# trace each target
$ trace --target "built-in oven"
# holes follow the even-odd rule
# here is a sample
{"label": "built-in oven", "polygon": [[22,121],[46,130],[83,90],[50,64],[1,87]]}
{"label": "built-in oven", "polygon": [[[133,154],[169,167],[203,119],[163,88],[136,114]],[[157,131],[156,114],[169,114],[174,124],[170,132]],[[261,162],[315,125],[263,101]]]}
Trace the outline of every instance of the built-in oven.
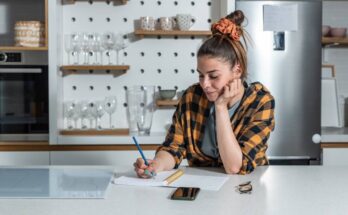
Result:
{"label": "built-in oven", "polygon": [[47,53],[35,52],[0,52],[0,141],[43,141],[48,140],[49,124],[48,83],[48,72]]}

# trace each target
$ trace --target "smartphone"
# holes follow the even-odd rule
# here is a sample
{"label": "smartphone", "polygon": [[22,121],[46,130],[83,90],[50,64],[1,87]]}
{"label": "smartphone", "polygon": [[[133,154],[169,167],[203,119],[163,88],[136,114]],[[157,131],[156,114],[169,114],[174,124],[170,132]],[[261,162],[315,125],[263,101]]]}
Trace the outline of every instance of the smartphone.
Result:
{"label": "smartphone", "polygon": [[200,190],[200,188],[196,187],[178,187],[174,192],[171,197],[172,200],[191,200],[191,201],[195,199],[198,194]]}

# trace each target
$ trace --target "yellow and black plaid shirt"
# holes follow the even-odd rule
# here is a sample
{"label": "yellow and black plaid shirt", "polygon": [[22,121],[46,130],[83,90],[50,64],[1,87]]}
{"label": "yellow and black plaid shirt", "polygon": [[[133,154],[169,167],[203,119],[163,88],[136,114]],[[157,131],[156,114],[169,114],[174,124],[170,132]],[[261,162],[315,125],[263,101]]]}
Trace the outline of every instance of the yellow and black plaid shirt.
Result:
{"label": "yellow and black plaid shirt", "polygon": [[[248,86],[244,82],[245,92],[240,104],[235,113],[231,118],[231,123],[234,133],[243,153],[243,161],[239,174],[246,174],[252,172],[257,165],[267,165],[268,161],[265,153],[267,149],[267,141],[275,125],[274,118],[274,112],[275,102],[273,97],[267,89],[260,83],[253,83]],[[202,153],[201,148],[204,135],[206,121],[210,113],[210,107],[214,104],[208,100],[199,84],[195,84],[188,88],[182,97],[173,116],[173,122],[169,129],[164,142],[156,151],[164,150],[173,155],[176,164],[174,168],[177,168],[183,159],[186,157],[190,166],[221,166],[223,165],[220,157],[216,159]]]}

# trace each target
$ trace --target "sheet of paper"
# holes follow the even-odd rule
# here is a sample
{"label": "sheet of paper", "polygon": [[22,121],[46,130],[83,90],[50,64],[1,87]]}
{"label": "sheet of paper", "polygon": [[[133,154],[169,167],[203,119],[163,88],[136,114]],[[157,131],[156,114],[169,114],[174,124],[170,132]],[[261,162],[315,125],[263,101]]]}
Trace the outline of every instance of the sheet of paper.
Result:
{"label": "sheet of paper", "polygon": [[[171,187],[198,187],[204,190],[218,191],[228,179],[228,176],[215,176],[193,175],[185,173],[181,177],[169,185]],[[153,179],[142,179],[135,176],[122,176],[113,180],[114,184],[126,185],[143,186],[166,186],[163,182],[166,178],[175,172],[176,170],[161,172]]]}
{"label": "sheet of paper", "polygon": [[161,172],[156,175],[156,177],[148,179],[138,178],[136,175],[132,176],[122,176],[113,180],[114,184],[126,185],[143,186],[163,186],[165,185],[163,181],[177,170],[170,170],[172,171],[167,171]]}
{"label": "sheet of paper", "polygon": [[297,31],[298,29],[298,5],[296,4],[288,4],[286,5],[264,5],[263,8],[263,30],[266,31]]}
{"label": "sheet of paper", "polygon": [[198,187],[204,190],[218,191],[228,179],[228,176],[222,177],[224,176],[210,176],[194,175],[184,174],[184,175],[180,177],[177,181],[173,182],[170,186],[177,187]]}

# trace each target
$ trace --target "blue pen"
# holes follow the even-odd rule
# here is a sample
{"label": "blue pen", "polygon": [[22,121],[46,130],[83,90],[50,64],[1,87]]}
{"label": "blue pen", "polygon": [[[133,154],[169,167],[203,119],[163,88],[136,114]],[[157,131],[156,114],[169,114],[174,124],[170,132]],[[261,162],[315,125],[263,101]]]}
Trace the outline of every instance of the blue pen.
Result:
{"label": "blue pen", "polygon": [[[135,137],[133,135],[132,138],[138,150],[141,155],[141,156],[144,161],[146,166],[149,166],[148,162],[142,150]],[[154,176],[154,174],[155,173],[151,172],[151,176]],[[146,173],[147,169],[146,171],[145,169],[145,175]]]}

